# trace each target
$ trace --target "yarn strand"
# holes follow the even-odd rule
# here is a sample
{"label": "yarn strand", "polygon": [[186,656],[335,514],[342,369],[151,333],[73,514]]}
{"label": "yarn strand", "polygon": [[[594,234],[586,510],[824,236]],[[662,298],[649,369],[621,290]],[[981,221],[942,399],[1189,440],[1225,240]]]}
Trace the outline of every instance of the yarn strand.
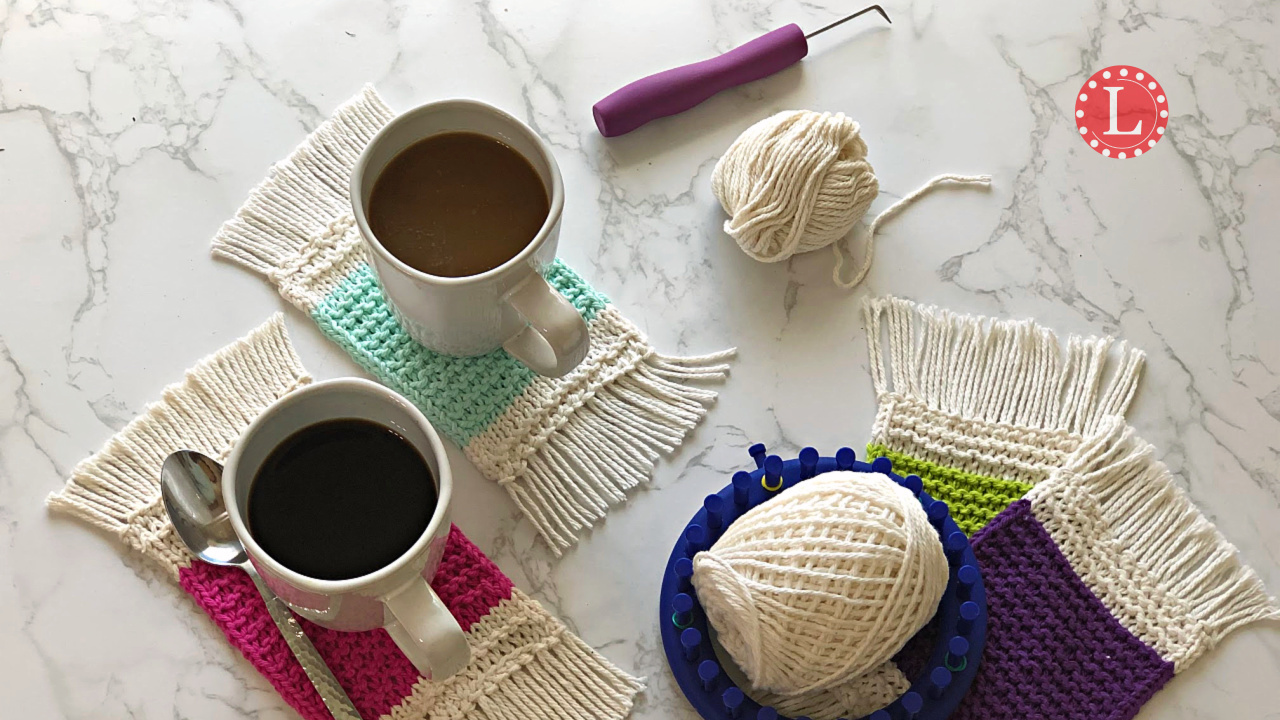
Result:
{"label": "yarn strand", "polygon": [[832,275],[834,283],[843,289],[851,289],[861,283],[868,273],[873,259],[876,233],[881,223],[890,220],[902,211],[936,188],[946,183],[972,184],[989,187],[992,179],[990,175],[969,175],[943,174],[933,178],[920,188],[905,196],[883,211],[872,221],[868,229],[863,261],[854,277],[847,282],[842,279],[842,271],[845,259],[838,243],[832,245],[835,261]]}
{"label": "yarn strand", "polygon": [[835,254],[834,283],[845,290],[857,286],[868,274],[873,256],[875,235],[880,225],[942,183],[990,185],[991,176],[942,174],[886,209],[870,224],[862,266],[848,283],[840,278],[844,261],[839,244],[862,219],[879,193],[879,182],[867,158],[868,148],[857,123],[842,113],[784,111],[755,123],[736,139],[713,168],[711,189],[728,216],[723,229],[751,259],[768,263],[784,262],[795,255],[831,246]]}

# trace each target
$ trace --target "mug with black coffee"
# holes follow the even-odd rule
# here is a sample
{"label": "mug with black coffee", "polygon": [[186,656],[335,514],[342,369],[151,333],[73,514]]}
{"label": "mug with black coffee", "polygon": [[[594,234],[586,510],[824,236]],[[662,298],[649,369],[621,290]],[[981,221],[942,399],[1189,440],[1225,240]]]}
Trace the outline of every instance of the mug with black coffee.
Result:
{"label": "mug with black coffee", "polygon": [[541,277],[555,258],[564,194],[560,171],[546,143],[519,120],[487,104],[469,100],[449,100],[423,105],[398,116],[381,129],[361,154],[351,177],[351,202],[356,223],[370,251],[371,263],[388,302],[401,325],[416,340],[436,352],[469,357],[502,348],[537,373],[554,377],[566,374],[581,362],[589,348],[587,325],[575,308]]}
{"label": "mug with black coffee", "polygon": [[406,399],[379,384],[362,379],[348,378],[316,383],[283,397],[254,420],[232,450],[223,475],[222,491],[233,528],[267,585],[300,615],[334,630],[360,631],[383,627],[424,676],[441,680],[466,667],[471,655],[461,628],[429,585],[442,557],[450,526],[451,473],[441,441],[421,412]]}

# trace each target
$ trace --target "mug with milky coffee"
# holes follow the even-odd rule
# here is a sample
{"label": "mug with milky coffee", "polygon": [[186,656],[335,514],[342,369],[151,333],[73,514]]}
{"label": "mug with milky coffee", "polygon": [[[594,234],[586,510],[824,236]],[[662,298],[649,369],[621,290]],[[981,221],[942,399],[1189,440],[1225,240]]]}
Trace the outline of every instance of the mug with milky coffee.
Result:
{"label": "mug with milky coffee", "polygon": [[457,356],[480,355],[501,347],[537,373],[555,377],[568,373],[586,356],[589,344],[586,323],[574,307],[543,279],[542,273],[555,258],[564,194],[560,171],[545,142],[517,119],[487,104],[470,100],[449,100],[422,105],[391,120],[370,142],[355,165],[351,181],[351,201],[356,222],[370,250],[372,264],[388,302],[402,326],[416,340],[434,351]]}

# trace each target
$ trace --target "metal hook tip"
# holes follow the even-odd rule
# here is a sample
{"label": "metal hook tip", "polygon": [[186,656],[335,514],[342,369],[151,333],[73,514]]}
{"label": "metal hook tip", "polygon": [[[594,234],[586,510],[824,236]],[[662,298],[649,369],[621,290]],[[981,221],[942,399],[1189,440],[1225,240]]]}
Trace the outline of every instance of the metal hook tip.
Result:
{"label": "metal hook tip", "polygon": [[869,6],[847,16],[833,22],[817,30],[805,35],[806,40],[829,30],[857,17],[869,12],[875,11],[889,23],[893,24],[887,13],[879,4]]}

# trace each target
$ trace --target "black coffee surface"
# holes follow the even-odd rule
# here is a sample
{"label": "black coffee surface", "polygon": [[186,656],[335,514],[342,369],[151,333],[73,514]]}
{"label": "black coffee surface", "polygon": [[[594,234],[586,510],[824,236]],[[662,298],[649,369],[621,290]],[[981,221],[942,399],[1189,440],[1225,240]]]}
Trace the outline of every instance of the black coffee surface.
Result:
{"label": "black coffee surface", "polygon": [[267,554],[288,568],[314,579],[336,580],[360,577],[390,564],[411,547],[424,533],[437,506],[437,492],[431,470],[417,449],[393,430],[363,419],[336,419],[313,424],[291,435],[270,453],[255,476],[249,492],[247,510],[250,532]]}
{"label": "black coffee surface", "polygon": [[538,174],[526,158],[506,144],[485,135],[468,132],[449,132],[430,136],[406,148],[390,161],[375,181],[368,205],[367,218],[374,237],[393,255],[415,269],[435,276],[460,277],[482,273],[509,261],[534,239],[549,214],[549,196]]}

